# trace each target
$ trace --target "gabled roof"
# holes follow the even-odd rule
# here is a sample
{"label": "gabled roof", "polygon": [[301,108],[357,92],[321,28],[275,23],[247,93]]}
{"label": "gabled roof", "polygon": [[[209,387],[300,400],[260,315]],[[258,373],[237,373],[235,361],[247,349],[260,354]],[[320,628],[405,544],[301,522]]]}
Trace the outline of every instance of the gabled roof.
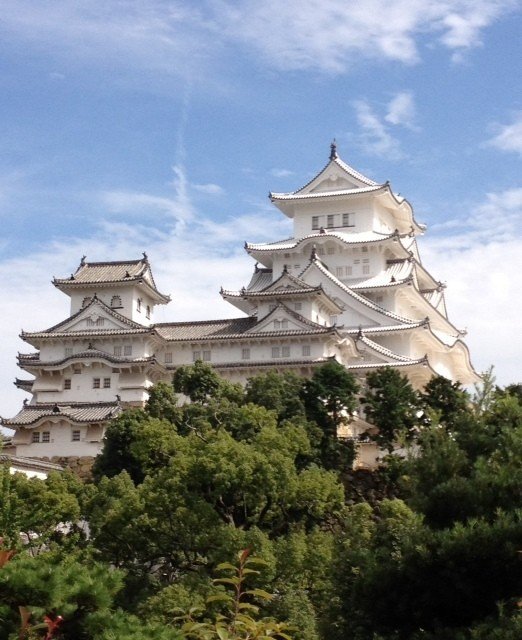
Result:
{"label": "gabled roof", "polygon": [[156,286],[146,253],[142,259],[131,261],[96,262],[88,263],[83,257],[75,273],[68,278],[53,278],[53,285],[65,292],[79,288],[91,288],[97,286],[121,285],[125,286],[131,284],[144,286],[156,301],[164,304],[170,301],[170,297],[159,292]]}
{"label": "gabled roof", "polygon": [[303,277],[311,268],[316,268],[324,275],[342,290],[347,293],[350,297],[366,307],[376,312],[381,316],[391,318],[401,323],[408,324],[413,324],[415,321],[398,315],[387,310],[354,291],[350,288],[342,283],[339,279],[334,276],[319,259],[312,257],[309,263],[301,273],[299,277]]}
{"label": "gabled roof", "polygon": [[[123,333],[151,333],[152,329],[135,322],[119,313],[110,307],[101,300],[95,294],[90,302],[84,307],[70,317],[51,327],[43,331],[37,332],[21,332],[20,337],[24,340],[28,342],[36,338],[56,338],[97,335],[113,335]],[[117,328],[102,330],[96,328],[81,330],[67,331],[67,326],[75,323],[85,317],[89,317],[97,307],[105,314],[114,319],[116,323],[121,325],[121,328]]]}
{"label": "gabled roof", "polygon": [[74,424],[84,424],[104,422],[121,413],[121,408],[119,402],[78,403],[40,403],[32,405],[28,404],[24,406],[20,412],[12,419],[1,418],[2,425],[12,427],[34,427],[38,424],[49,418],[64,418]]}

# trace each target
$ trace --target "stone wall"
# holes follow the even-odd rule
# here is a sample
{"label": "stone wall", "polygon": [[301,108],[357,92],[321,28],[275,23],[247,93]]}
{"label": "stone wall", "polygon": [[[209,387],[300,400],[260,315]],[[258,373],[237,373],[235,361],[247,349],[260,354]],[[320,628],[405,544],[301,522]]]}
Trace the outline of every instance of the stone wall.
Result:
{"label": "stone wall", "polygon": [[95,458],[94,456],[53,456],[49,458],[39,458],[42,460],[46,460],[53,463],[58,464],[65,468],[70,470],[83,480],[90,480],[92,477],[92,468]]}

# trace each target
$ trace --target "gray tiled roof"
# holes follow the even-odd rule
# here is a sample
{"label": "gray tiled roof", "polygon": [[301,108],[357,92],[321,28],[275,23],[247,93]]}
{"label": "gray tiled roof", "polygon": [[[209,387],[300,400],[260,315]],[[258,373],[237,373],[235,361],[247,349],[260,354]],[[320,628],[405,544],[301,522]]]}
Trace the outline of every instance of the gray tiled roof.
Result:
{"label": "gray tiled roof", "polygon": [[306,193],[303,194],[298,192],[286,193],[270,193],[270,198],[272,201],[281,200],[295,200],[316,199],[337,196],[344,196],[357,195],[379,191],[387,188],[387,184],[381,185],[374,185],[361,188],[356,188],[328,191],[322,191]]}
{"label": "gray tiled roof", "polygon": [[[258,324],[257,317],[246,317],[230,319],[193,322],[169,323],[161,323],[154,326],[158,334],[168,341],[193,341],[231,339],[248,337],[255,338],[288,337],[332,332],[335,328],[329,327],[323,327],[307,321],[299,316],[300,321],[310,325],[310,328],[292,330],[260,331],[256,332],[251,330]],[[287,310],[291,313],[298,317],[292,310]]]}
{"label": "gray tiled roof", "polygon": [[18,358],[20,365],[45,366],[58,366],[72,361],[89,359],[104,360],[114,364],[132,364],[151,363],[156,361],[155,356],[150,356],[137,358],[127,357],[119,357],[97,349],[89,349],[60,359],[52,361],[41,361],[39,353],[22,354],[18,354]]}
{"label": "gray tiled roof", "polygon": [[126,261],[95,262],[89,263],[83,259],[75,273],[68,278],[53,278],[53,284],[59,288],[75,286],[83,286],[107,284],[123,284],[131,282],[146,282],[158,296],[166,301],[170,300],[169,296],[166,296],[158,291],[149,265],[148,259],[145,256],[142,260]]}
{"label": "gray tiled roof", "polygon": [[102,422],[116,416],[121,412],[121,408],[118,402],[103,403],[41,403],[33,405],[25,405],[22,409],[15,417],[10,419],[2,418],[2,424],[9,427],[16,426],[30,426],[35,424],[42,419],[49,417],[62,417],[67,419],[74,423],[93,423]]}
{"label": "gray tiled roof", "polygon": [[13,466],[25,468],[33,470],[50,471],[63,471],[63,467],[61,465],[38,459],[16,456],[8,454],[0,454],[0,463],[2,462],[7,463]]}

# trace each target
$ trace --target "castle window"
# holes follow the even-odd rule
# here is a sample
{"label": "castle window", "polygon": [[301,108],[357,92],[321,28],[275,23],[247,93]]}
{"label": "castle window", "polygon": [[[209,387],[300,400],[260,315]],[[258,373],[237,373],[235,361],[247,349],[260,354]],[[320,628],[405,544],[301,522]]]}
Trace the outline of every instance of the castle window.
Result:
{"label": "castle window", "polygon": [[124,356],[131,356],[132,354],[132,345],[124,345],[124,349],[123,350]]}
{"label": "castle window", "polygon": [[111,378],[109,377],[105,377],[103,380],[103,388],[110,388],[111,386]]}
{"label": "castle window", "polygon": [[195,362],[199,360],[201,360],[201,351],[197,350],[192,352],[192,358],[193,362]]}
{"label": "castle window", "polygon": [[352,274],[352,266],[348,266],[346,267],[345,268],[345,272],[347,276],[351,276]]}
{"label": "castle window", "polygon": [[339,277],[343,277],[344,272],[344,268],[342,267],[337,267],[336,270],[336,276]]}
{"label": "castle window", "polygon": [[148,304],[146,307],[146,318],[149,319],[150,319],[150,307]]}
{"label": "castle window", "polygon": [[280,348],[278,347],[272,347],[272,358],[279,358],[280,356]]}
{"label": "castle window", "polygon": [[100,378],[93,378],[93,389],[100,389],[100,386],[101,382]]}
{"label": "castle window", "polygon": [[294,310],[299,311],[302,309],[302,303],[300,302],[298,302],[294,304]]}
{"label": "castle window", "polygon": [[278,320],[274,320],[274,329],[280,329],[281,327],[281,322]]}
{"label": "castle window", "polygon": [[324,253],[324,248],[321,247],[317,249],[317,254],[320,255],[324,255],[325,251]]}
{"label": "castle window", "polygon": [[81,366],[79,365],[75,365],[73,368],[73,374],[81,374]]}
{"label": "castle window", "polygon": [[249,360],[250,358],[250,348],[242,348],[242,359],[245,360]]}
{"label": "castle window", "polygon": [[369,264],[364,264],[362,268],[362,272],[364,275],[368,275],[370,272],[370,268]]}
{"label": "castle window", "polygon": [[103,318],[96,318],[96,320],[94,320],[91,318],[87,318],[87,326],[103,326],[104,324],[105,319]]}
{"label": "castle window", "polygon": [[140,312],[141,312],[141,309],[142,303],[141,299],[138,298],[137,301],[137,311]]}
{"label": "castle window", "polygon": [[290,346],[283,346],[281,350],[282,352],[282,356],[283,358],[287,358],[290,357]]}
{"label": "castle window", "polygon": [[167,363],[172,363],[173,361],[173,356],[172,352],[166,352],[164,356],[164,362]]}
{"label": "castle window", "polygon": [[73,348],[71,347],[65,347],[64,352],[65,357],[71,357],[73,354]]}
{"label": "castle window", "polygon": [[113,350],[114,356],[121,357],[122,353],[122,346],[120,345],[116,345],[118,346],[114,346]]}
{"label": "castle window", "polygon": [[82,303],[82,308],[84,308],[88,306],[91,303],[92,299],[91,297],[84,297]]}
{"label": "castle window", "polygon": [[209,350],[203,350],[202,355],[202,359],[204,362],[208,362],[211,361],[211,351]]}
{"label": "castle window", "polygon": [[64,378],[64,390],[70,390],[72,382],[70,378],[66,378],[65,380]]}
{"label": "castle window", "polygon": [[305,356],[310,356],[310,345],[303,345],[302,348],[302,355]]}
{"label": "castle window", "polygon": [[32,435],[32,443],[39,443],[40,441],[40,432],[33,432]]}
{"label": "castle window", "polygon": [[50,441],[50,433],[49,431],[46,431],[42,432],[42,442],[45,443],[49,443]]}
{"label": "castle window", "polygon": [[342,226],[347,227],[354,227],[355,225],[354,220],[355,214],[353,213],[343,213],[342,216]]}
{"label": "castle window", "polygon": [[333,215],[327,215],[327,228],[333,228],[335,225],[335,216]]}
{"label": "castle window", "polygon": [[122,308],[122,301],[120,296],[118,295],[113,295],[111,301],[111,307],[114,308]]}
{"label": "castle window", "polygon": [[74,442],[79,442],[81,439],[81,431],[79,430],[72,430],[71,439]]}
{"label": "castle window", "polygon": [[335,253],[335,247],[328,247],[327,250],[327,254],[332,255]]}
{"label": "castle window", "polygon": [[281,321],[281,328],[283,329],[287,329],[288,327],[288,320],[285,319]]}
{"label": "castle window", "polygon": [[312,230],[319,230],[319,216],[312,216]]}

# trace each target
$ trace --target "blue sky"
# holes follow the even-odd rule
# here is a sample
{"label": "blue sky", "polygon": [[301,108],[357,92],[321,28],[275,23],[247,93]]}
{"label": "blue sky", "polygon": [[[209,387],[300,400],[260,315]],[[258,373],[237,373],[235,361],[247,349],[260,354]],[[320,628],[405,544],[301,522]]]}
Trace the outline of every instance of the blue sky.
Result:
{"label": "blue sky", "polygon": [[437,277],[448,282],[449,319],[466,328],[473,361],[480,372],[493,363],[502,384],[520,380],[520,270],[522,103],[520,80],[522,4],[515,0],[299,0],[253,2],[249,0],[149,1],[4,0],[0,12],[0,273],[5,304],[2,319],[0,414],[15,413],[24,395],[13,387],[16,352],[32,349],[17,338],[20,330],[42,329],[67,316],[67,299],[48,283],[75,270],[83,253],[91,260],[136,258],[147,250],[161,288],[172,295],[174,301],[157,315],[159,320],[183,320],[236,315],[217,295],[221,285],[231,288],[247,283],[252,266],[242,242],[275,240],[289,235],[289,222],[267,202],[267,192],[293,190],[307,181],[326,163],[332,138],[336,137],[341,158],[377,181],[387,181],[413,204],[417,219],[428,224],[428,233],[419,243],[426,266]]}

